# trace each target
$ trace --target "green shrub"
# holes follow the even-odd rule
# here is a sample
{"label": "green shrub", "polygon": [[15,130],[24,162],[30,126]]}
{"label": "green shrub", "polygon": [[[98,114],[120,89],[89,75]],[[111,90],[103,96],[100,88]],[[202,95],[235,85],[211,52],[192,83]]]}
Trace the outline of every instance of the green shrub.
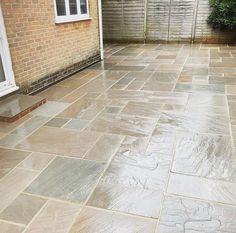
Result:
{"label": "green shrub", "polygon": [[209,0],[211,9],[212,11],[209,17],[208,18],[208,24],[210,24],[214,29],[227,30],[236,30],[236,0]]}

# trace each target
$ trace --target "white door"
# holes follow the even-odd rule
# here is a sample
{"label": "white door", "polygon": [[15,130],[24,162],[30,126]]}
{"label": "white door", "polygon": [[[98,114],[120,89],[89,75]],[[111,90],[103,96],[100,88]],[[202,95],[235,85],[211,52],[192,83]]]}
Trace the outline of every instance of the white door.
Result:
{"label": "white door", "polygon": [[1,7],[0,5],[0,97],[10,93],[18,89],[18,87],[16,87],[12,66],[9,49],[7,39],[6,33],[4,25],[3,17]]}

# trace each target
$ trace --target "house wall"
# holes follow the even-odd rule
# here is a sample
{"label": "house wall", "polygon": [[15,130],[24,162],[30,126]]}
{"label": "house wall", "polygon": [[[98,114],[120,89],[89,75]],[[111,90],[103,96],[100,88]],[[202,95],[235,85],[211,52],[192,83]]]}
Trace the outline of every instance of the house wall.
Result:
{"label": "house wall", "polygon": [[150,42],[157,41],[168,41],[189,42],[193,41],[197,42],[216,43],[231,43],[236,41],[236,32],[229,33],[213,30],[207,23],[207,19],[210,12],[209,0],[103,0],[103,13],[104,35],[104,39],[108,41],[143,41],[145,40]]}
{"label": "house wall", "polygon": [[93,0],[89,1],[90,16],[93,20],[82,21],[60,24],[55,24],[55,14],[53,0],[1,0],[1,6],[3,14],[13,66],[16,82],[19,86],[27,92],[32,92],[42,87],[47,85],[72,73],[84,66],[99,59],[99,43],[98,16],[97,1]]}

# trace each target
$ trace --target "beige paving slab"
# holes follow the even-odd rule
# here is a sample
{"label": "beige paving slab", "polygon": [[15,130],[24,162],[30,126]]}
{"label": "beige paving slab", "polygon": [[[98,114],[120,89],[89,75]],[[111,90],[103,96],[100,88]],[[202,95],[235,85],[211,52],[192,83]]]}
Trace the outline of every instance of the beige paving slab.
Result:
{"label": "beige paving slab", "polygon": [[86,83],[90,81],[82,78],[80,79],[74,79],[71,77],[69,78],[64,80],[58,83],[57,82],[57,86],[60,86],[74,88],[78,88],[82,86]]}
{"label": "beige paving slab", "polygon": [[130,101],[132,102],[128,102],[128,103],[122,111],[121,114],[125,114],[137,116],[144,117],[152,118],[157,119],[160,114],[162,107],[162,105],[160,104],[154,103],[138,102]]}
{"label": "beige paving slab", "polygon": [[112,86],[116,81],[112,80],[104,80],[101,78],[96,78],[79,89],[80,90],[83,92],[96,92],[94,91],[101,93],[103,92]]}
{"label": "beige paving slab", "polygon": [[1,221],[0,222],[0,228],[3,233],[22,233],[24,231],[24,227],[20,226],[5,222]]}
{"label": "beige paving slab", "polygon": [[225,94],[225,88],[223,84],[212,84],[208,85],[198,84],[187,84],[177,83],[175,87],[174,91],[181,92],[198,93],[221,94]]}
{"label": "beige paving slab", "polygon": [[0,178],[1,178],[8,173],[16,166],[28,156],[30,155],[30,152],[21,151],[8,149],[0,148]]}
{"label": "beige paving slab", "polygon": [[69,119],[58,118],[56,117],[52,119],[45,124],[46,126],[55,127],[59,127],[59,128],[66,124],[69,120]]}
{"label": "beige paving slab", "polygon": [[18,224],[22,224],[27,225],[37,213],[43,206],[45,204],[46,200],[41,198],[31,196],[23,194],[20,194],[0,215],[0,219],[13,222]]}
{"label": "beige paving slab", "polygon": [[227,106],[227,101],[225,97],[226,96],[220,95],[216,95],[198,94],[190,94],[189,96],[188,105],[199,106],[216,106],[223,107]]}
{"label": "beige paving slab", "polygon": [[144,86],[145,82],[141,81],[134,81],[136,80],[133,81],[124,89],[129,90],[139,90]]}
{"label": "beige paving slab", "polygon": [[9,148],[14,148],[23,138],[23,136],[22,135],[14,134],[7,134],[1,138],[0,141],[0,146],[1,146]]}
{"label": "beige paving slab", "polygon": [[156,119],[151,119],[138,117],[134,116],[120,115],[115,116],[107,114],[101,114],[93,121],[88,129],[97,131],[101,132],[105,132],[114,134],[118,134],[130,136],[142,137],[146,136],[150,134],[154,128],[156,123]]}
{"label": "beige paving slab", "polygon": [[175,104],[179,103],[180,104],[184,104],[186,103],[188,98],[188,94],[186,93],[175,93],[158,91],[158,92],[135,91],[120,90],[109,90],[105,93],[107,98],[112,100],[129,101],[146,102],[166,104]]}
{"label": "beige paving slab", "polygon": [[174,84],[170,83],[165,83],[159,82],[150,81],[146,82],[144,86],[143,85],[142,90],[151,91],[165,91],[169,92],[173,90],[174,86]]}
{"label": "beige paving slab", "polygon": [[53,154],[69,156],[81,157],[94,145],[96,141],[100,136],[100,134],[96,132],[92,132],[86,131],[81,132],[69,129],[62,128],[42,127],[30,136],[17,145],[17,148],[22,149],[38,152]]}
{"label": "beige paving slab", "polygon": [[86,95],[87,92],[81,90],[81,89],[77,89],[67,95],[60,99],[59,102],[72,103]]}
{"label": "beige paving slab", "polygon": [[133,72],[129,72],[125,77],[127,77],[135,79],[135,81],[147,81],[150,76],[151,76],[152,72],[148,71],[142,71],[138,72],[132,71]]}
{"label": "beige paving slab", "polygon": [[61,99],[65,96],[72,92],[75,88],[73,87],[54,86],[51,87],[47,89],[42,92],[38,93],[37,95],[45,98],[50,101],[57,101]]}
{"label": "beige paving slab", "polygon": [[81,119],[75,120],[77,119],[71,119],[67,124],[62,127],[65,128],[72,129],[76,130],[81,131],[88,127],[90,123],[90,121]]}
{"label": "beige paving slab", "polygon": [[200,114],[196,111],[197,112],[193,112],[175,113],[174,112],[168,113],[162,113],[158,122],[166,127],[169,127],[169,130],[173,129],[171,130],[189,131],[201,133],[220,134],[229,135],[229,120],[227,116],[222,116],[220,117],[216,115],[210,115]]}
{"label": "beige paving slab", "polygon": [[160,72],[154,72],[151,76],[149,80],[149,82],[156,82],[171,83],[175,83],[179,76],[179,72],[162,72],[158,71]]}
{"label": "beige paving slab", "polygon": [[138,188],[139,187],[133,188],[128,188],[124,185],[116,184],[100,183],[96,188],[94,192],[86,205],[117,211],[146,217],[157,218],[160,216],[160,212],[162,204],[163,194],[162,190],[153,190]]}
{"label": "beige paving slab", "polygon": [[86,207],[82,211],[77,218],[71,229],[68,233],[91,233],[98,232],[109,233],[113,232],[118,233],[144,233],[142,232],[149,233],[155,233],[156,222],[153,220],[148,220],[136,217],[126,216],[117,213],[102,211],[104,210],[99,210]]}
{"label": "beige paving slab", "polygon": [[54,155],[40,153],[34,152],[33,153],[21,162],[18,166],[20,168],[28,169],[33,170],[40,171],[44,169],[55,157]]}
{"label": "beige paving slab", "polygon": [[33,116],[33,117],[16,128],[12,133],[13,134],[21,135],[22,137],[23,138],[42,126],[43,125],[50,119],[49,117],[39,116]]}
{"label": "beige paving slab", "polygon": [[205,200],[234,205],[236,204],[236,188],[234,183],[223,181],[198,177],[194,176],[190,176],[179,174],[171,173],[167,193],[173,194]]}
{"label": "beige paving slab", "polygon": [[1,180],[0,181],[0,201],[1,199],[0,206],[0,212],[4,210],[19,194],[22,191],[37,177],[38,173],[39,172],[27,170],[16,168],[9,174]]}
{"label": "beige paving slab", "polygon": [[99,78],[101,78],[105,80],[118,80],[125,76],[128,72],[126,71],[112,71],[108,70],[110,71],[106,71],[100,75],[99,74]]}
{"label": "beige paving slab", "polygon": [[74,103],[57,116],[57,117],[64,118],[82,119],[87,120],[92,120],[98,113],[102,111],[102,110],[108,103],[108,101],[99,100],[95,100],[82,98]]}
{"label": "beige paving slab", "polygon": [[64,233],[68,232],[69,229],[75,218],[80,211],[81,209],[78,205],[68,204],[69,203],[64,203],[53,201],[48,201],[47,203],[41,211],[33,221],[27,228],[24,233],[43,233],[47,232],[60,233]]}
{"label": "beige paving slab", "polygon": [[62,111],[68,107],[70,105],[67,103],[63,103],[55,101],[47,101],[46,104],[43,105],[35,110],[30,114],[38,116],[50,117],[54,116]]}
{"label": "beige paving slab", "polygon": [[101,136],[101,137],[92,148],[89,152],[85,154],[84,158],[86,159],[102,161],[107,161],[115,154],[124,138],[123,136],[119,135],[107,135],[109,134]]}

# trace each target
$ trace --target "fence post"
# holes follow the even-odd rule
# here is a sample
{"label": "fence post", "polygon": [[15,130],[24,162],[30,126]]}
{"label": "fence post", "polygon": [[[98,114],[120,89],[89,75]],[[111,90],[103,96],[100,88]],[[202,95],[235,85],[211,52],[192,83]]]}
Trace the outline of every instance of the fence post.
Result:
{"label": "fence post", "polygon": [[199,0],[195,0],[194,9],[194,14],[192,26],[191,41],[192,45],[194,43],[196,34],[197,18],[198,10]]}
{"label": "fence post", "polygon": [[148,4],[148,0],[144,0],[144,44],[146,44],[147,40],[147,14],[148,8],[147,10]]}
{"label": "fence post", "polygon": [[170,33],[170,29],[171,17],[171,9],[172,5],[171,7],[172,3],[172,0],[170,0],[169,3],[169,9],[168,22],[168,33],[167,42],[169,42]]}

